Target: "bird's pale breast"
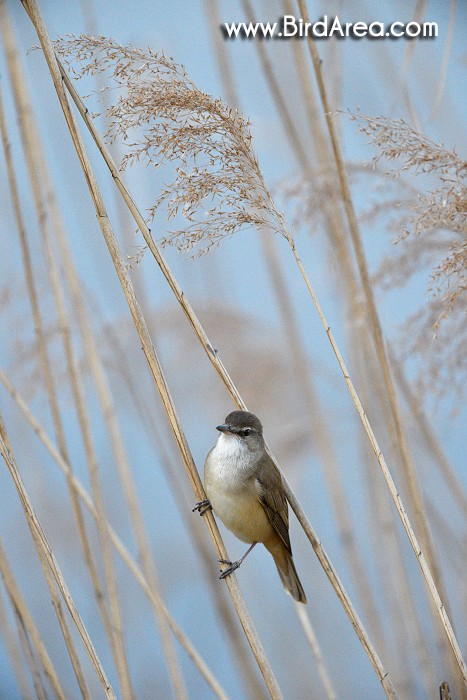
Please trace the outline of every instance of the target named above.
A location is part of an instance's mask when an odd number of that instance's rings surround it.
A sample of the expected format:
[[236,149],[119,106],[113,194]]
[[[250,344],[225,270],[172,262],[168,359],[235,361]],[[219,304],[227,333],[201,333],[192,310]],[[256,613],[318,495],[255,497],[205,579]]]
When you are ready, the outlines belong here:
[[205,490],[215,514],[221,519],[225,526],[241,540],[247,543],[262,542],[270,539],[273,530],[265,511],[259,501],[254,485],[254,473],[245,479],[248,470],[247,455],[243,459],[243,465],[240,454],[236,464],[232,459],[232,455],[226,455],[221,441],[220,450],[216,446],[208,455],[205,466]]

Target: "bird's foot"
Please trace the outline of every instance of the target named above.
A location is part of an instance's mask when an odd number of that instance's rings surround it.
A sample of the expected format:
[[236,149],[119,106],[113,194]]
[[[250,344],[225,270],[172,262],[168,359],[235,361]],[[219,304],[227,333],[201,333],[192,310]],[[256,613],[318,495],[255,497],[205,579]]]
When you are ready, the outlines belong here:
[[212,509],[212,507],[209,500],[205,499],[201,501],[197,502],[195,506],[192,510],[192,512],[198,511],[200,515],[204,515],[204,514],[207,510]]
[[229,565],[228,566],[228,568],[224,570],[221,574],[219,578],[223,579],[232,574],[235,570],[239,568],[242,561],[243,560],[232,562],[229,560],[219,559],[218,561],[223,564]]

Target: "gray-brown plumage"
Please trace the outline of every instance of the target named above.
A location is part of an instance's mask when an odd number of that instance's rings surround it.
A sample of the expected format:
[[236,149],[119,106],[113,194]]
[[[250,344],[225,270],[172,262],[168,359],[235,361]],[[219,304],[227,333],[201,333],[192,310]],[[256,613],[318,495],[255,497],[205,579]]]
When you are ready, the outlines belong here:
[[273,557],[283,585],[295,600],[306,604],[306,597],[294,566],[289,535],[288,518],[288,507],[280,472],[266,451],[261,423],[255,415],[242,411],[234,411],[227,416],[224,424],[216,427],[221,433],[215,446],[208,454],[205,465],[205,490],[214,512],[239,539],[252,545],[239,562],[235,562],[223,573],[223,577],[238,567],[245,557],[257,542],[263,543]]

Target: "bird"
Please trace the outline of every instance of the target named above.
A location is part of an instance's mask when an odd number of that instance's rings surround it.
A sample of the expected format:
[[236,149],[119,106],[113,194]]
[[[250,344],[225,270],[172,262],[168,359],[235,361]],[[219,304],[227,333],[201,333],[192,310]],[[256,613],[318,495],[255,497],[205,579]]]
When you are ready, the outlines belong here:
[[229,566],[222,573],[220,578],[225,578],[238,568],[257,543],[262,543],[273,557],[283,586],[293,599],[301,603],[306,603],[306,596],[294,565],[289,534],[288,507],[282,476],[277,466],[267,452],[263,435],[263,428],[260,419],[250,412],[237,410],[228,414],[223,424],[216,426],[220,434],[216,443],[207,456],[204,469],[204,483],[207,499],[197,503],[195,508],[202,516],[210,507],[229,530],[240,540],[251,545],[239,561],[218,560]]

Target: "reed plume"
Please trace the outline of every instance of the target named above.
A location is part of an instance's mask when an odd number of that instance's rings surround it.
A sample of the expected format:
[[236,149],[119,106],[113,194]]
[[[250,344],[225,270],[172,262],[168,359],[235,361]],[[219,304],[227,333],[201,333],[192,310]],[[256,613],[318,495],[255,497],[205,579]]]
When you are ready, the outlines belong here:
[[406,174],[417,176],[428,175],[431,183],[426,189],[414,188],[395,230],[395,248],[383,258],[373,280],[387,289],[403,286],[422,270],[428,269],[426,304],[412,314],[403,325],[404,343],[398,357],[404,361],[417,356],[421,361],[421,368],[415,380],[421,396],[433,391],[436,396],[445,394],[447,389],[460,399],[464,391],[467,375],[467,363],[464,350],[467,339],[467,330],[465,324],[465,295],[467,288],[467,161],[461,159],[454,149],[449,149],[415,130],[402,119],[392,119],[355,114],[351,115],[376,151],[372,161],[376,165],[389,165],[388,175],[396,179]]
[[119,96],[105,112],[110,123],[105,136],[110,141],[120,138],[127,148],[120,168],[140,160],[156,167],[165,162],[177,162],[174,179],[166,185],[149,210],[149,220],[153,220],[160,207],[165,203],[168,221],[182,215],[188,224],[179,230],[172,231],[161,241],[162,245],[172,245],[185,252],[196,250],[196,254],[203,254],[239,230],[250,225],[282,233],[280,217],[271,202],[256,158],[251,147],[252,138],[249,121],[217,99],[199,89],[189,78],[184,68],[162,52],[119,45],[112,39],[82,35],[58,39],[54,45],[75,78],[107,72]]

